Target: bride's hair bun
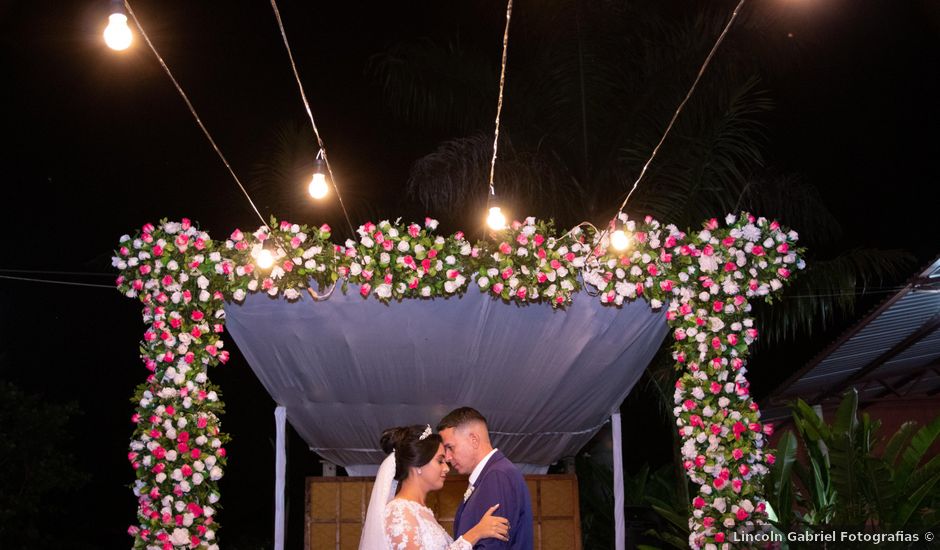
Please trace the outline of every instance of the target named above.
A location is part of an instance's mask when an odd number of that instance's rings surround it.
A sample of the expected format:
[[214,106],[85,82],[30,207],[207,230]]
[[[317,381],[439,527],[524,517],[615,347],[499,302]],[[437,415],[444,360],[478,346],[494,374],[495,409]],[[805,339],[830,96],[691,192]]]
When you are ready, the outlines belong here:
[[408,435],[409,427],[393,427],[383,431],[380,442],[380,445],[384,453],[388,454],[397,449],[401,443]]
[[383,431],[380,441],[381,448],[387,454],[396,451],[396,472],[395,479],[401,481],[408,477],[410,467],[421,467],[429,463],[437,452],[442,442],[441,437],[435,433],[425,433],[431,431],[427,425],[415,425],[390,428]]

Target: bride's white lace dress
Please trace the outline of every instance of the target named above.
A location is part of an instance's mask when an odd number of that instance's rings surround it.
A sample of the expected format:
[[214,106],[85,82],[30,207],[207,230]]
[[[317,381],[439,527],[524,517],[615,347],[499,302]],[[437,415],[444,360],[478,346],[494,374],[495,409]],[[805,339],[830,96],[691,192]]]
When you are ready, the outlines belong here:
[[384,529],[386,545],[389,550],[472,550],[472,546],[461,537],[455,542],[437,521],[434,516],[432,510],[414,501],[396,498],[386,504],[384,512]]

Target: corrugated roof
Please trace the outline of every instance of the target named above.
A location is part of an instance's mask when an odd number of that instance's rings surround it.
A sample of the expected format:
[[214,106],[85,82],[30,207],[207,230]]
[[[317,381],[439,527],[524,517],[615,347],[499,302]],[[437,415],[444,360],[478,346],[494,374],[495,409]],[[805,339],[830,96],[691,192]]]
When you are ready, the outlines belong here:
[[935,395],[940,393],[940,256],[901,290],[883,303],[864,319],[848,330],[837,340],[773,392],[765,416],[785,415],[785,411],[779,406],[798,397],[814,405],[840,395],[847,387],[857,387],[863,402],[889,397]]

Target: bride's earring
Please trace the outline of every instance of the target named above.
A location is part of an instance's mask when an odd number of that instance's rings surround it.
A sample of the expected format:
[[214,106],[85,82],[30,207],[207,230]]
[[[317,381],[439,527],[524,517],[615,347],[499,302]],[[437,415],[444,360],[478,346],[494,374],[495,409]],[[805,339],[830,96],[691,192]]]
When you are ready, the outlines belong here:
[[422,471],[421,468],[417,468],[417,473],[419,476],[422,475]]

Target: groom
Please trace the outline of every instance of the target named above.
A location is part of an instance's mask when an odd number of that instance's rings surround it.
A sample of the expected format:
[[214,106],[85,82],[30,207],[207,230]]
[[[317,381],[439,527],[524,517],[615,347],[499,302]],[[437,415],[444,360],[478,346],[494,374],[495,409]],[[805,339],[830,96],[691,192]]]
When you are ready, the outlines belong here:
[[507,518],[510,525],[509,542],[491,538],[481,539],[473,549],[494,549],[533,550],[533,521],[529,491],[522,474],[499,450],[491,446],[486,420],[481,413],[471,407],[462,407],[452,411],[440,421],[437,430],[443,440],[446,460],[461,474],[469,474],[469,486],[455,515],[454,528],[454,539],[458,538],[479,522],[490,507],[496,504],[500,505],[495,515]]

